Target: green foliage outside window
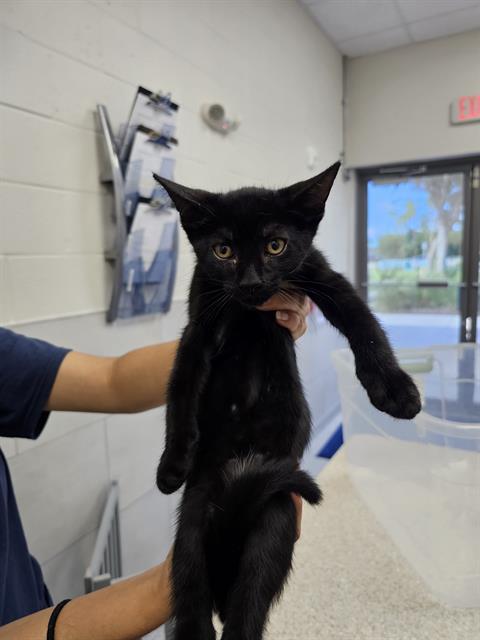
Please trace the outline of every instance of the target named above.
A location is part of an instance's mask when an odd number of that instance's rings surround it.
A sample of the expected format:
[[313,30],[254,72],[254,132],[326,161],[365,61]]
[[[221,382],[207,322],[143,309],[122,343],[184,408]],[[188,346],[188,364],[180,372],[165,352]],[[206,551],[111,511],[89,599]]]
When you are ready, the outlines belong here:
[[[388,269],[379,269],[376,265],[371,263],[368,270],[369,278],[369,302],[374,310],[380,312],[423,312],[454,313],[458,308],[458,287],[454,285],[461,280],[460,263],[452,267],[447,267],[445,274],[417,271],[407,271],[400,268]],[[446,280],[453,285],[446,288],[441,287],[427,288],[416,286],[419,280],[431,280],[442,281]]]

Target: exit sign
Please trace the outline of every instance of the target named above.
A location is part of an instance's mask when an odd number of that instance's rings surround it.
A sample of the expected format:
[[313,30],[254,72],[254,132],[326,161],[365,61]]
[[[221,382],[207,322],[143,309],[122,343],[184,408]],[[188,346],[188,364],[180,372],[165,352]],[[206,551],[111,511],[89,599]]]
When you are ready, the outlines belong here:
[[462,96],[456,99],[451,105],[451,124],[459,124],[480,121],[480,94],[476,95],[470,96]]

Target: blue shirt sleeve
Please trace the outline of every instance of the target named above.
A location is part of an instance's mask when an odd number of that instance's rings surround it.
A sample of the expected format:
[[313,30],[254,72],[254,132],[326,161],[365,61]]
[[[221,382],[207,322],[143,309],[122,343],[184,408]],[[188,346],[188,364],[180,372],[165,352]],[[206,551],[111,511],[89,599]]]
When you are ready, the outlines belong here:
[[39,436],[48,418],[45,408],[59,368],[69,350],[61,348],[40,340],[26,337],[0,327],[0,436],[29,438],[34,439]]

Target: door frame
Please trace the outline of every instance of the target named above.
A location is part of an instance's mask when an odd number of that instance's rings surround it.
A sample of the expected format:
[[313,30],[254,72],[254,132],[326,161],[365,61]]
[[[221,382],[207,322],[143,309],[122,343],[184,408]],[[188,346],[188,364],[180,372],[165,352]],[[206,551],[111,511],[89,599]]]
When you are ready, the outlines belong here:
[[380,165],[356,169],[356,236],[355,259],[355,286],[363,299],[367,300],[367,184],[370,179],[381,177],[402,177],[432,175],[443,173],[464,173],[464,194],[465,210],[462,249],[463,261],[462,281],[460,285],[459,298],[460,329],[459,342],[476,342],[479,289],[480,233],[480,155]]

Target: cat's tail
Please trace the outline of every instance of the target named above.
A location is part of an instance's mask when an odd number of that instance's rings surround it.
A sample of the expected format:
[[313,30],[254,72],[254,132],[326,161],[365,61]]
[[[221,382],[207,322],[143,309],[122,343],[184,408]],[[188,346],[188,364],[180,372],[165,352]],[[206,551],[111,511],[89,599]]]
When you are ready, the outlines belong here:
[[248,520],[258,514],[273,497],[279,494],[297,493],[312,505],[318,504],[322,498],[321,490],[308,473],[297,468],[297,463],[290,459],[265,459],[261,454],[254,454],[246,457],[230,460],[223,471],[224,489],[222,493],[220,507],[225,515],[237,520],[242,517]]

